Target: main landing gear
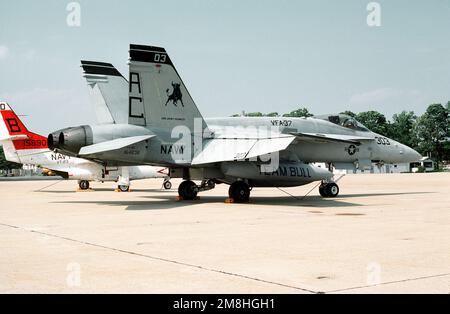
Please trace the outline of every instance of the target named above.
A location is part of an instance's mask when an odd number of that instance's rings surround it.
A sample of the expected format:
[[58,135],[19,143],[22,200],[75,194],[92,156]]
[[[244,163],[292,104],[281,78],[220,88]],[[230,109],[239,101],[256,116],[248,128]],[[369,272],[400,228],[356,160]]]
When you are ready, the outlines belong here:
[[89,181],[85,180],[81,180],[77,183],[79,184],[79,188],[82,190],[88,190],[90,186]]
[[[215,182],[212,180],[203,180],[201,184],[197,186],[193,181],[187,180],[181,183],[178,188],[178,192],[180,200],[192,200],[196,199],[198,192],[209,190],[215,188]],[[244,181],[235,181],[230,185],[229,190],[229,198],[231,202],[238,203],[245,203],[249,201],[250,193],[251,189],[249,185]]]
[[186,200],[193,200],[196,198],[198,191],[198,187],[193,181],[187,180],[182,182],[181,183],[178,188],[178,193],[181,199]]
[[193,181],[187,180],[181,183],[178,188],[178,192],[179,196],[182,200],[194,200],[197,196],[198,192],[205,191],[215,188],[215,182],[211,180],[203,180],[200,185],[195,184]]
[[322,197],[327,197],[325,198],[332,197],[337,197],[339,193],[339,188],[337,184],[333,182],[322,182],[322,183],[319,187],[319,192]]
[[249,186],[246,182],[242,181],[235,181],[230,185],[229,192],[229,197],[236,203],[245,203],[249,201],[250,193],[251,190]]

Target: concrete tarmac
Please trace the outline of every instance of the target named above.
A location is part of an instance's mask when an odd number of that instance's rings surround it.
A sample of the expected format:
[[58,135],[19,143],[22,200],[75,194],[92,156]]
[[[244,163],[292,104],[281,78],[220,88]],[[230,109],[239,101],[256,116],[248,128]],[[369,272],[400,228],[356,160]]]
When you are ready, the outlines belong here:
[[[91,183],[93,190],[78,193],[76,181],[0,181],[0,292],[5,293],[79,293],[136,292],[157,293],[450,293],[450,173],[346,175],[339,183],[341,194],[337,199],[322,199],[313,184],[301,187],[281,189],[269,188],[254,188],[250,204],[226,204],[228,185],[218,185],[216,189],[201,193],[198,201],[176,201],[178,180],[172,180],[174,188],[169,191],[161,189],[162,179],[134,181],[130,193],[114,192],[115,183]],[[312,188],[311,194],[303,197]]]

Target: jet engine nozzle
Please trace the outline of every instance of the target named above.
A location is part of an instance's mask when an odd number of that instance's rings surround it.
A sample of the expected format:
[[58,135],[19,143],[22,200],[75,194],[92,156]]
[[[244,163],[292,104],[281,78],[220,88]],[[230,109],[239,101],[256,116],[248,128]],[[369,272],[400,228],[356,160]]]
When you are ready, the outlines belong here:
[[53,150],[69,155],[77,155],[82,147],[87,146],[93,144],[92,128],[86,125],[84,126],[72,127],[63,129],[52,133],[48,135],[48,147]]

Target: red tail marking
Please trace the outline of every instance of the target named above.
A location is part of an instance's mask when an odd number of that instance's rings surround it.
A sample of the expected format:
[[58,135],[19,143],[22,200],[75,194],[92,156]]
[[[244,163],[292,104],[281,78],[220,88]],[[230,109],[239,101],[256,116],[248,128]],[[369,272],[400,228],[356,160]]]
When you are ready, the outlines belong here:
[[29,133],[27,129],[13,111],[1,111],[2,117],[8,130],[10,135],[27,134]]
[[0,112],[10,135],[27,135],[28,137],[27,139],[13,140],[13,143],[16,150],[39,149],[48,149],[47,139],[42,136],[28,131],[28,130],[22,122],[13,111],[6,110]]

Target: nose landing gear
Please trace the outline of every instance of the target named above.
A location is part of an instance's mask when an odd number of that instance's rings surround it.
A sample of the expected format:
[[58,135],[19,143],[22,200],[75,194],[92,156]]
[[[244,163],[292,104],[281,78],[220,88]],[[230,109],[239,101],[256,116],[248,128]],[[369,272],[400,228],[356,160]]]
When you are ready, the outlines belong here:
[[319,187],[319,192],[322,197],[337,197],[339,193],[339,188],[337,184],[333,182],[322,182],[322,183]]
[[88,190],[90,186],[90,185],[89,181],[85,180],[81,180],[78,182],[80,190]]
[[165,180],[163,183],[163,185],[164,189],[169,190],[172,188],[172,184],[169,180]]
[[122,192],[128,192],[130,190],[130,186],[128,185],[118,185],[118,190],[120,190]]

